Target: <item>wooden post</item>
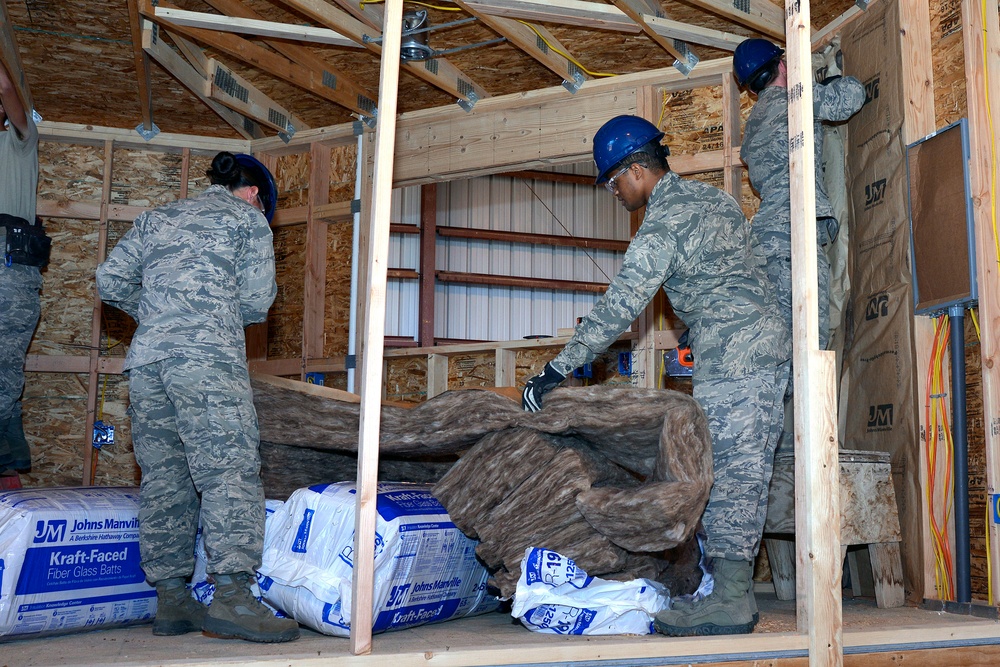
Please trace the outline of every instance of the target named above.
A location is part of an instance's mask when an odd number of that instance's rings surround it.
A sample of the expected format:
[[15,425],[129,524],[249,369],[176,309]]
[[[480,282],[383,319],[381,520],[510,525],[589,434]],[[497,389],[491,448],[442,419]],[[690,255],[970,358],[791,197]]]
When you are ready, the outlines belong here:
[[427,398],[429,399],[447,391],[448,373],[448,356],[439,354],[429,354],[427,357]]
[[[994,235],[997,226],[995,191],[1000,175],[995,156],[1000,155],[1000,138],[994,129],[1000,114],[1000,88],[997,84],[997,74],[1000,70],[1000,30],[997,12],[970,0],[962,0],[962,13],[966,82],[971,154],[970,166],[979,292],[979,317],[981,333],[982,397],[987,467],[987,489],[990,494],[1000,493],[1000,263],[1000,249]],[[986,528],[992,555],[991,570],[994,582],[1000,581],[1000,540],[994,523],[988,520]]]
[[[83,446],[84,450],[82,484],[86,486],[93,485],[94,481],[97,461],[93,445],[93,429],[96,416],[100,379],[98,368],[100,352],[103,304],[95,286],[93,301],[92,326],[88,378],[86,423]],[[111,197],[112,171],[113,167],[114,144],[113,140],[105,140],[105,151],[104,170],[100,214],[97,259],[98,265],[104,261],[107,251],[108,210]]]
[[[654,339],[658,302],[655,297],[637,319],[635,325],[638,337],[633,346],[632,385],[643,388],[657,388],[659,367],[656,362],[658,353],[655,349]],[[649,120],[657,118],[660,105],[656,89],[652,86],[643,86],[636,89],[636,115]],[[631,213],[631,236],[634,236],[643,219],[645,208]]]
[[402,0],[387,0],[384,23],[379,92],[379,111],[376,134],[373,205],[370,225],[371,231],[368,261],[370,282],[367,294],[368,308],[364,322],[365,350],[361,371],[361,397],[354,555],[354,574],[352,586],[350,644],[353,655],[370,653],[373,617],[374,558],[382,375],[390,217],[400,49],[402,25]]
[[[903,144],[909,144],[935,131],[935,120],[929,1],[925,0],[910,0],[899,3],[903,83],[904,105]],[[922,507],[922,512],[904,512],[901,516],[903,537],[906,543],[904,566],[905,578],[925,598],[936,599],[933,550],[928,535],[929,510],[926,500],[927,467],[925,441],[917,442],[919,475],[917,480],[904,480],[903,506]],[[916,379],[914,403],[923,438],[937,436],[929,433],[923,401],[926,371],[930,364],[934,325],[933,318],[916,316],[913,323]],[[951,377],[945,373],[945,382]]]
[[[367,348],[365,323],[368,317],[369,305],[364,296],[369,292],[370,268],[367,262],[371,240],[372,229],[365,222],[372,219],[374,171],[374,160],[376,148],[376,132],[359,129],[360,134],[357,162],[360,173],[360,190],[358,194],[360,206],[357,255],[352,259],[358,263],[357,269],[356,310],[355,355],[356,368],[361,369]],[[348,388],[354,393],[360,395],[362,386],[362,373],[356,372],[354,379],[354,386]],[[362,128],[362,123],[358,122],[355,127]]]
[[841,552],[838,522],[829,519],[839,516],[839,466],[836,428],[835,353],[819,350],[814,146],[813,141],[813,108],[809,1],[786,0],[786,47],[788,71],[788,121],[791,215],[794,367],[795,459],[797,562],[797,623],[799,631],[809,636],[809,662],[811,667],[842,665],[843,660],[841,589]]
[[724,190],[730,194],[742,205],[742,178],[743,170],[738,150],[742,135],[741,126],[741,100],[739,87],[734,76],[731,72],[727,72],[723,75],[722,88],[723,134]]
[[310,154],[311,168],[309,186],[304,288],[303,338],[302,353],[303,359],[302,380],[311,359],[323,359],[325,344],[325,314],[328,223],[315,214],[316,207],[329,203],[329,192],[331,148],[317,141],[311,145]]
[[419,320],[418,344],[422,347],[434,346],[436,244],[437,184],[429,184],[421,186],[421,199],[419,289]]
[[494,385],[497,387],[512,387],[516,386],[516,351],[502,348],[497,348],[495,355],[495,380]]

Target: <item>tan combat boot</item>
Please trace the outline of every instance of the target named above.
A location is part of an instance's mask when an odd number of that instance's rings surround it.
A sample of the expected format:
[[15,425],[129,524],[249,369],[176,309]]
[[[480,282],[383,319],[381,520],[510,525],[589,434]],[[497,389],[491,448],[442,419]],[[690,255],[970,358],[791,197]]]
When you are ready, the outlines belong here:
[[670,608],[657,614],[654,623],[658,632],[669,636],[690,636],[744,634],[751,633],[759,618],[752,590],[752,580],[753,566],[752,562],[712,558],[715,582],[712,594],[696,601],[684,600],[673,601]]
[[201,627],[204,633],[210,636],[220,638],[238,638],[253,642],[272,643],[291,641],[299,638],[300,634],[298,624],[294,619],[276,617],[273,612],[254,597],[250,590],[250,575],[244,572],[229,574],[213,574],[216,587],[213,599]]
[[178,577],[159,581],[155,585],[157,593],[157,609],[152,628],[153,635],[164,636],[173,636],[200,630],[207,611],[206,607],[192,597],[183,578]]

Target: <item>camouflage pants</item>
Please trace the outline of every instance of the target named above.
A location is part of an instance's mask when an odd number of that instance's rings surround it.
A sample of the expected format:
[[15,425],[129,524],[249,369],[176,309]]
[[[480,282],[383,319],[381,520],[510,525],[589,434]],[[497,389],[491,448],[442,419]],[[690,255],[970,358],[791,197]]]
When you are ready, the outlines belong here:
[[[21,432],[21,396],[24,385],[24,365],[28,348],[40,315],[40,303],[39,290],[42,283],[39,268],[19,265],[4,266],[0,260],[0,471],[13,463],[23,464],[30,461],[30,452]],[[6,437],[6,431],[11,431],[12,437]]]
[[706,555],[752,561],[758,551],[767,510],[768,488],[773,468],[774,453],[782,424],[782,405],[790,364],[786,363],[735,378],[712,378],[694,382],[693,395],[705,411],[712,436],[714,482],[703,518],[707,534]]
[[247,369],[226,363],[172,358],[129,370],[130,413],[135,454],[142,471],[139,518],[142,567],[150,583],[173,577],[189,577],[193,572],[195,539],[200,515],[209,573],[254,572],[260,564],[263,546],[264,498],[260,477],[259,434]]

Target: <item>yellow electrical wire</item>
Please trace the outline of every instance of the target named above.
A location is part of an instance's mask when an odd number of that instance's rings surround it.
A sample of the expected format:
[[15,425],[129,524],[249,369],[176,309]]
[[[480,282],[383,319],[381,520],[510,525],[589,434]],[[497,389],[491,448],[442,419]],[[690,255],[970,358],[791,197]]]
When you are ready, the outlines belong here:
[[969,310],[976,332],[977,336],[977,340],[981,340],[981,332],[975,308],[970,307]]
[[616,76],[616,73],[602,73],[590,71],[572,56],[556,47],[552,44],[541,34],[539,30],[529,23],[518,19],[517,21],[528,27],[547,45],[549,49],[565,58],[577,66],[585,73],[594,77],[607,77]]
[[[948,317],[944,315],[935,320],[935,331],[931,362],[928,368],[927,407],[927,418],[928,430],[926,436],[927,458],[927,487],[926,491],[935,560],[935,585],[942,600],[951,599],[954,586],[952,574],[953,570],[948,527],[954,500],[950,497],[953,474],[951,462],[953,444],[947,422],[947,405],[944,401],[943,384],[943,356],[948,346],[949,332],[947,327]],[[942,523],[938,524],[934,503],[939,454],[937,445],[938,421],[939,413],[941,417],[941,430],[945,435],[944,476],[944,490],[942,494],[946,501]]]
[[987,2],[983,0],[981,7],[981,17],[983,28],[983,62],[985,85],[984,85],[986,109],[989,131],[989,142],[991,154],[990,170],[991,174],[990,200],[991,204],[991,218],[997,263],[1000,264],[1000,236],[997,229],[996,186],[996,167],[997,163],[995,141],[995,132],[989,97],[990,80],[987,25]]

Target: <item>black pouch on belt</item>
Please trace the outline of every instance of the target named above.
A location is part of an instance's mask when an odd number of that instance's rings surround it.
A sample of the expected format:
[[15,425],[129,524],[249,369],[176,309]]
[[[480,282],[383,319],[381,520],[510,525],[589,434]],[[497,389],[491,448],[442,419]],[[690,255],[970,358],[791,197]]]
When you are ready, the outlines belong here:
[[6,228],[6,239],[4,251],[4,261],[7,266],[14,264],[42,267],[48,264],[50,255],[51,239],[47,236],[41,223],[31,224],[25,219],[7,214],[0,214],[0,224]]

